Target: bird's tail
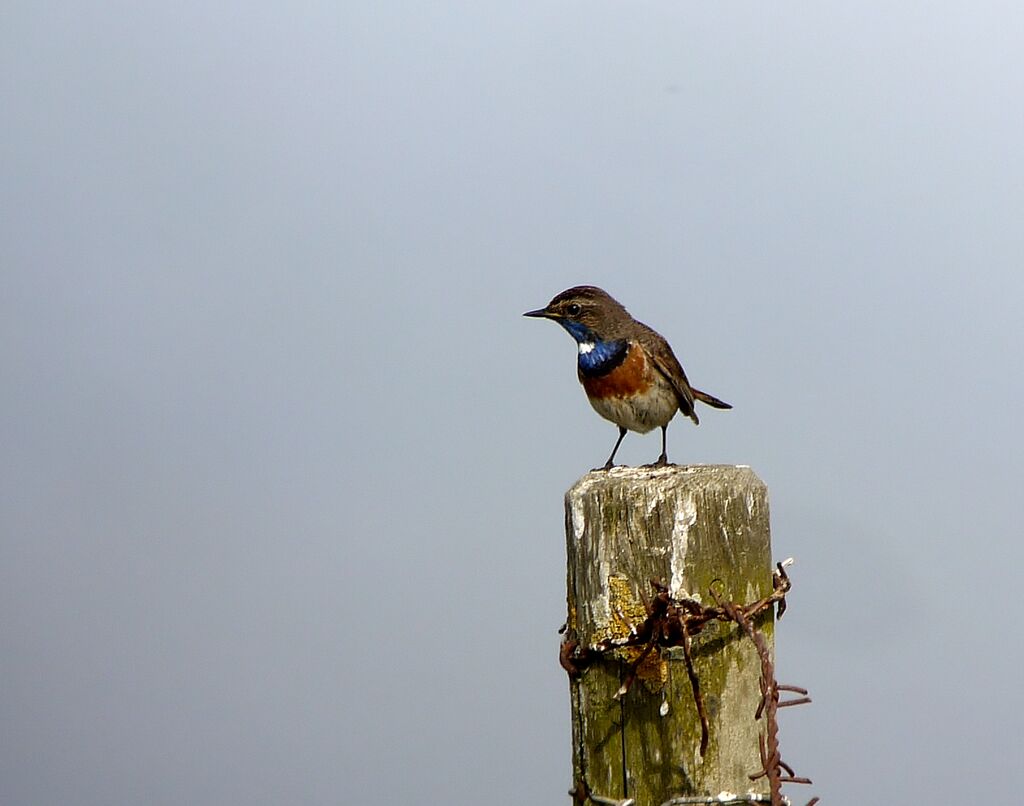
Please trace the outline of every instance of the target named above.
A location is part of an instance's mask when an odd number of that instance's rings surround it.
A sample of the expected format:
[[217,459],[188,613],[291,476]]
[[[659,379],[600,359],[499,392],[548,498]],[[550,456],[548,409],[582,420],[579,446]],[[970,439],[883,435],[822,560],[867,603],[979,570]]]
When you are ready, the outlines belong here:
[[695,400],[698,400],[706,404],[719,409],[732,409],[731,405],[715,397],[697,389],[693,388],[691,391]]

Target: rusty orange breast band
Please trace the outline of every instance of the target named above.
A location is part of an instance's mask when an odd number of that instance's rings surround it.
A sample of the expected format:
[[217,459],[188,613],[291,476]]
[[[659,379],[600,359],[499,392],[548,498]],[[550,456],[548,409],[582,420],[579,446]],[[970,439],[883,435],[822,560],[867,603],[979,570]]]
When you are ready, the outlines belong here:
[[630,397],[647,392],[653,384],[652,368],[648,362],[642,348],[634,343],[629,346],[626,357],[620,364],[604,375],[596,376],[587,376],[579,371],[579,379],[588,396],[602,399],[613,397]]

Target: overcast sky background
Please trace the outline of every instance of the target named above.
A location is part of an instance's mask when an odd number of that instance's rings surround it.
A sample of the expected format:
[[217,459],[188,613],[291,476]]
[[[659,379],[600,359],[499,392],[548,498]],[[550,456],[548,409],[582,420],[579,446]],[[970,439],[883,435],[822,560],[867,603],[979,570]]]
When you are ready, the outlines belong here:
[[[780,679],[810,687],[814,705],[782,713],[782,754],[814,787],[789,789],[800,802],[995,802],[1021,768],[1021,533],[1024,253],[1024,14],[1020,3],[198,3],[184,3],[6,3],[0,14],[0,797],[4,806],[149,804],[570,803],[570,710],[556,631],[565,618],[562,493],[607,456],[617,431],[592,413],[575,378],[574,344],[558,327],[519,316],[575,283],[600,284],[670,340],[695,384],[736,405],[669,428],[669,456],[677,462],[749,463],[770,486],[775,557],[796,556],[789,611],[778,632]],[[627,437],[618,459],[647,463],[660,449],[657,434]]]

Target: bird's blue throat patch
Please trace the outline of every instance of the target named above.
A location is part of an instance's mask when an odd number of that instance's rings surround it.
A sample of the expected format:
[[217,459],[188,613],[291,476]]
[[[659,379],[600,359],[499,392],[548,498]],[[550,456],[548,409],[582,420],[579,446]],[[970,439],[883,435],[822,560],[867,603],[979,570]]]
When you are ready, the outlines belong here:
[[604,375],[622,363],[628,349],[628,343],[624,340],[603,340],[583,324],[573,320],[559,319],[559,324],[569,332],[580,346],[578,357],[578,366],[581,373],[586,376],[591,377]]

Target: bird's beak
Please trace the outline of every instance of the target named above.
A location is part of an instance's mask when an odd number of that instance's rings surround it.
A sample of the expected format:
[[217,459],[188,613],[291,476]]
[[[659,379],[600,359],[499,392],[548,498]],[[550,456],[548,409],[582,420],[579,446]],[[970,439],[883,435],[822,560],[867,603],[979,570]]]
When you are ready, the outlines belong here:
[[550,318],[550,315],[546,308],[526,312],[522,315],[526,317],[545,318]]

